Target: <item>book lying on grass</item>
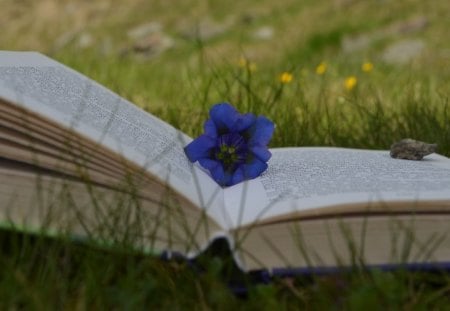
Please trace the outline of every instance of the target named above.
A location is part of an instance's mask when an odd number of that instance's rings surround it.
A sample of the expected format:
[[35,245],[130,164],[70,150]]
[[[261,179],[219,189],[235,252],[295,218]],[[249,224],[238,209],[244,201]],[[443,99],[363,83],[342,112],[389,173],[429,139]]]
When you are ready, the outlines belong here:
[[391,159],[388,151],[379,151],[321,147],[273,148],[268,170],[258,178],[227,188],[221,188],[203,169],[187,160],[183,148],[191,138],[93,81],[69,68],[38,53],[2,51],[0,57],[0,219],[3,226],[24,230],[83,237],[103,243],[121,244],[156,253],[166,251],[180,253],[188,257],[195,257],[217,237],[227,237],[237,263],[245,270],[291,268],[336,267],[358,264],[372,265],[411,264],[445,264],[450,262],[450,159],[434,153],[421,161]]

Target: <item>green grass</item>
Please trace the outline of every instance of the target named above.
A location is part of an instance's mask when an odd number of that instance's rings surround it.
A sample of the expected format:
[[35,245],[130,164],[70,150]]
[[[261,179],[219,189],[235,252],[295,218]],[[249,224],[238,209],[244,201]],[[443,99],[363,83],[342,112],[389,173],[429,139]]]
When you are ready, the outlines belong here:
[[[61,239],[51,239],[41,236],[1,230],[0,235],[2,249],[0,281],[0,308],[7,309],[13,307],[28,309],[131,309],[136,310],[153,308],[174,309],[212,309],[227,310],[233,308],[270,310],[276,308],[288,309],[301,307],[309,309],[354,309],[367,308],[378,310],[382,305],[394,309],[445,309],[449,302],[450,279],[446,273],[414,272],[402,270],[387,272],[376,270],[355,269],[325,276],[317,275],[289,278],[275,278],[269,283],[256,282],[254,277],[240,274],[231,264],[223,247],[204,255],[194,264],[173,260],[169,262],[117,248],[112,250]],[[244,286],[248,290],[244,293],[238,290]],[[237,291],[238,295],[233,294],[230,287]]]
[[[9,30],[0,39],[2,49],[34,49],[50,53],[53,57],[96,80],[193,137],[200,133],[210,105],[227,100],[240,110],[267,115],[277,126],[271,146],[336,146],[387,150],[392,142],[408,137],[439,144],[439,153],[450,156],[450,71],[444,54],[450,47],[446,37],[450,24],[443,13],[449,10],[447,1],[434,1],[433,6],[421,1],[399,1],[382,4],[378,1],[350,1],[348,5],[335,7],[327,1],[267,1],[239,2],[234,9],[220,1],[183,1],[169,9],[162,1],[145,2],[133,1],[128,6],[115,1],[109,9],[80,11],[78,18],[86,22],[85,30],[91,32],[99,44],[80,51],[73,42],[54,51],[52,41],[70,28],[71,15],[66,20],[38,15],[43,23],[33,28],[33,11],[24,9],[30,0],[18,5],[4,0],[5,10],[11,14],[2,21]],[[359,267],[341,274],[274,279],[268,284],[255,282],[254,276],[240,273],[231,261],[229,253],[220,245],[201,257],[195,265],[179,260],[165,261],[138,252],[119,243],[108,247],[89,242],[77,243],[63,237],[58,239],[2,229],[0,236],[2,270],[0,274],[0,308],[5,309],[211,309],[292,309],[300,307],[307,309],[445,309],[449,306],[450,278],[445,272],[377,271]],[[176,38],[176,47],[155,58],[144,60],[133,55],[119,56],[118,49],[127,41],[126,30],[145,21],[154,19],[163,22],[168,33]],[[344,53],[339,46],[343,38],[375,31],[422,13],[430,20],[426,29],[415,33],[386,35],[364,50]],[[205,14],[220,21],[230,16],[238,20],[243,14],[255,14],[251,23],[236,22],[228,31],[206,42],[187,41],[179,36],[180,24],[200,19]],[[379,56],[385,47],[403,37],[424,39],[428,48],[427,53],[408,65],[385,64]],[[277,36],[267,41],[254,41],[248,34],[267,23],[274,27]],[[245,295],[234,295],[228,284],[244,286],[249,292]],[[285,70],[293,74],[292,83],[282,84],[277,78]],[[347,91],[343,84],[347,76],[356,76],[357,86]],[[255,71],[237,64],[242,55],[257,66]],[[105,38],[112,40],[113,50],[105,55],[100,47]],[[369,74],[361,70],[361,64],[369,60],[375,67]],[[315,74],[316,66],[323,61],[328,64],[324,75]],[[88,23],[90,15],[98,16]]]

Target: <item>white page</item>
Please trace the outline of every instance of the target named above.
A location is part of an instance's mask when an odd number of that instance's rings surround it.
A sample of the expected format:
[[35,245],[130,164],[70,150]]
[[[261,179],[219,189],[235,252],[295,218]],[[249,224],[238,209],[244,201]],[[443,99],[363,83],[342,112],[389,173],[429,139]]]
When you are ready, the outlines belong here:
[[0,97],[6,100],[23,106],[32,111],[49,118],[66,127],[71,128],[84,135],[121,154],[156,175],[198,206],[204,208],[220,224],[225,222],[220,218],[223,201],[223,190],[206,173],[189,163],[182,148],[192,139],[161,120],[144,111],[92,80],[61,64],[35,52],[16,52],[0,51]]
[[273,155],[270,161],[268,170],[259,178],[225,190],[226,209],[229,216],[228,227],[234,227],[250,223],[258,219],[282,215],[290,212],[342,204],[372,202],[376,201],[433,200],[450,200],[450,159],[436,154],[425,157],[422,161],[415,161],[395,159],[391,158],[388,151],[363,150],[339,148],[310,147],[308,148],[283,148],[271,149]]

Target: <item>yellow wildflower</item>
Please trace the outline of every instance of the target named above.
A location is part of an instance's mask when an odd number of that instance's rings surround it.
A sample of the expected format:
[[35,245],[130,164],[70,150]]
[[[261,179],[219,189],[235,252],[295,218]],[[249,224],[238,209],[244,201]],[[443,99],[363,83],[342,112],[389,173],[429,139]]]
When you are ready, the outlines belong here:
[[321,62],[316,68],[316,72],[318,75],[322,75],[326,72],[327,68],[327,64],[325,62]]
[[243,57],[241,57],[238,62],[239,67],[246,69],[250,71],[256,71],[257,67],[255,63],[253,62],[251,62],[247,59]]
[[257,65],[255,63],[251,62],[248,64],[248,70],[251,71],[256,71],[257,67]]
[[357,84],[357,78],[354,76],[350,76],[346,78],[344,82],[344,86],[347,91],[351,91]]
[[373,64],[370,62],[364,62],[361,67],[362,71],[368,73],[372,71],[373,69]]
[[293,79],[293,75],[291,73],[287,72],[283,72],[279,77],[280,82],[284,84],[290,83]]

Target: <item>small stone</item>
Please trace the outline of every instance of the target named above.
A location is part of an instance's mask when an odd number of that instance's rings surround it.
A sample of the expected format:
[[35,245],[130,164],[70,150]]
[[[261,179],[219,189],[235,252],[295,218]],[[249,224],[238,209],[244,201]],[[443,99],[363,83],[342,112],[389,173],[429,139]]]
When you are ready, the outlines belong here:
[[217,37],[227,32],[233,24],[232,18],[220,23],[210,18],[206,18],[186,29],[183,29],[181,35],[185,38],[189,40],[195,40],[206,41]]
[[417,16],[410,19],[401,21],[402,22],[395,23],[390,26],[388,30],[394,34],[409,34],[418,32],[423,30],[427,27],[429,23],[428,19],[424,16]]
[[77,41],[77,46],[82,49],[88,48],[88,47],[92,46],[94,42],[94,38],[93,37],[90,33],[85,32],[81,34],[80,34]]
[[406,64],[412,61],[422,53],[425,48],[425,42],[419,39],[406,39],[392,44],[386,48],[382,55],[382,59],[386,62],[392,64]]
[[150,57],[158,55],[173,47],[174,46],[174,42],[172,38],[164,34],[160,33],[154,33],[150,35],[141,39],[133,44],[132,49],[135,53],[139,53],[146,57]]
[[258,29],[253,33],[253,37],[256,39],[261,40],[268,40],[272,39],[274,35],[274,31],[273,27],[269,26],[263,26]]
[[128,37],[133,40],[138,40],[148,36],[154,33],[160,33],[162,30],[162,26],[160,23],[156,22],[149,22],[142,24],[128,31],[127,34]]
[[392,158],[412,160],[421,160],[425,156],[435,152],[437,148],[437,144],[430,144],[423,142],[407,138],[395,143],[391,145],[390,154]]

